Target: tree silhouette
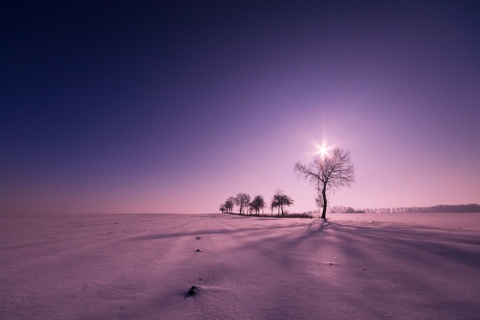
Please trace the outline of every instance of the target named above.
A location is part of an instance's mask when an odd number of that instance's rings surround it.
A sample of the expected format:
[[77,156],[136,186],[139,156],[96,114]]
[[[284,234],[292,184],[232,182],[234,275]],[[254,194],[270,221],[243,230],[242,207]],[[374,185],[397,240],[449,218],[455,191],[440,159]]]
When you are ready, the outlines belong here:
[[252,211],[255,211],[256,214],[259,214],[260,209],[264,210],[263,209],[265,206],[265,202],[263,196],[259,195],[258,195],[250,202],[249,206]]
[[323,207],[321,218],[326,220],[327,200],[326,194],[327,190],[334,190],[344,186],[350,187],[354,180],[354,167],[351,163],[350,153],[340,148],[336,148],[329,154],[315,156],[313,162],[307,166],[298,162],[295,165],[295,172],[299,175],[297,176],[308,180],[315,185],[317,192],[317,196],[316,201],[318,205]]
[[219,208],[219,209],[222,213],[226,212],[226,209],[224,204],[221,204]]
[[249,195],[245,193],[238,193],[235,199],[235,204],[239,206],[239,213],[242,214],[243,212],[243,208],[247,208],[250,202],[250,195]]
[[228,213],[232,213],[234,205],[235,205],[235,199],[234,197],[230,197],[225,201],[224,205],[225,211]]
[[273,197],[271,204],[272,212],[275,207],[277,207],[282,216],[285,216],[284,209],[283,211],[283,206],[289,206],[293,204],[293,200],[285,194],[284,195],[282,190],[278,189]]

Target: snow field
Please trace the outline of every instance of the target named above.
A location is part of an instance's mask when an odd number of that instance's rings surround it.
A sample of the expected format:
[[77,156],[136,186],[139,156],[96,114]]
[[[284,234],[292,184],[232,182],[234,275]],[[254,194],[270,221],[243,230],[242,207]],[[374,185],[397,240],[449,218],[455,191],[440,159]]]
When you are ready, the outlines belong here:
[[[320,219],[278,219],[212,214],[206,215],[166,214],[24,216],[2,216],[0,243],[0,319],[367,319],[477,319],[480,312],[480,289],[477,283],[480,278],[480,214],[389,214],[332,214],[327,222]],[[199,292],[192,296],[187,293],[194,284]]]

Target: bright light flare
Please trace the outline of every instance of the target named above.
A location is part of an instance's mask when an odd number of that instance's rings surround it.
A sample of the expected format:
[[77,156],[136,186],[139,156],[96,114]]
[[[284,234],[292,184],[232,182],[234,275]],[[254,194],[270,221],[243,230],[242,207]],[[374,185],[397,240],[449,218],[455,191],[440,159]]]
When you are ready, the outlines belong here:
[[326,156],[328,155],[329,147],[328,147],[324,145],[320,146],[318,146],[317,150],[317,154],[321,155],[322,156]]

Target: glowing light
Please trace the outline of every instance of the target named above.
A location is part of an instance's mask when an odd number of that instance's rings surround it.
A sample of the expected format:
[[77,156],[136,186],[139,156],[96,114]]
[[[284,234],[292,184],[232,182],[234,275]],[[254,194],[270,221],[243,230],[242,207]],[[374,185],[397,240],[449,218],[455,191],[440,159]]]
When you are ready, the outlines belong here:
[[319,154],[323,156],[327,156],[328,154],[328,152],[329,148],[327,146],[323,145],[318,147],[317,154]]

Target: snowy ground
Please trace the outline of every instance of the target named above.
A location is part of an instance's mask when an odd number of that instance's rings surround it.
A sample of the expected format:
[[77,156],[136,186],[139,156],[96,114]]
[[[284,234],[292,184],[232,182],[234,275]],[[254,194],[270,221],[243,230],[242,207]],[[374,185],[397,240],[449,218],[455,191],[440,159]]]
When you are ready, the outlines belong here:
[[[408,319],[480,319],[480,214],[332,214],[327,222],[318,219],[280,219],[252,218],[219,214],[201,215],[131,215],[3,216],[0,228],[0,319]],[[197,295],[190,296],[186,293],[192,285],[199,286]]]

